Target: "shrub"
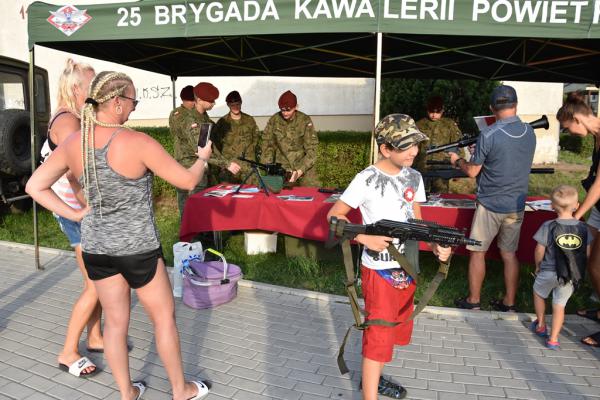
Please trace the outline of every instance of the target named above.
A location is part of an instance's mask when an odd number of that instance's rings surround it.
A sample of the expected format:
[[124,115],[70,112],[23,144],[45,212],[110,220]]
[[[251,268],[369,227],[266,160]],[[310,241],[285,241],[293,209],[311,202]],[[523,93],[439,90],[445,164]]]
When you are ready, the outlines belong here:
[[559,144],[561,149],[573,152],[587,157],[592,155],[594,148],[594,139],[593,135],[588,135],[584,137],[566,134],[560,136],[559,140]]

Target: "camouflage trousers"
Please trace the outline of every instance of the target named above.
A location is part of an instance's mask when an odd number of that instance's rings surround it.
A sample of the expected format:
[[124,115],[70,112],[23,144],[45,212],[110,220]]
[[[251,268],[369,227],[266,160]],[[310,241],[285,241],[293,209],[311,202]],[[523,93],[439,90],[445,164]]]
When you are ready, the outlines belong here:
[[205,179],[202,182],[197,185],[194,189],[190,191],[178,189],[176,188],[178,205],[180,217],[181,220],[183,213],[185,204],[189,196],[199,192],[207,188],[208,185]]

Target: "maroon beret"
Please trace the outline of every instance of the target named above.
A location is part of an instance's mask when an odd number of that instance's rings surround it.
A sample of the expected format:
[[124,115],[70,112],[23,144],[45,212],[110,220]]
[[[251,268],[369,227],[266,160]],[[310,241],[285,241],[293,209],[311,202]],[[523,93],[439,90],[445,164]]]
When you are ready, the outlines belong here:
[[427,110],[430,111],[439,111],[443,109],[444,107],[444,102],[441,96],[433,96],[428,99],[427,106]]
[[280,96],[278,103],[279,108],[289,107],[291,108],[296,106],[297,104],[297,99],[295,95],[290,91],[289,90],[285,92]]
[[180,93],[180,97],[182,101],[194,101],[194,87],[190,85],[188,85],[183,88]]
[[231,91],[226,97],[226,103],[241,103],[242,101],[242,99],[239,93],[240,92],[233,90],[235,91]]
[[214,102],[219,96],[219,92],[217,88],[210,83],[206,82],[201,82],[195,86],[193,92],[196,98],[209,102]]

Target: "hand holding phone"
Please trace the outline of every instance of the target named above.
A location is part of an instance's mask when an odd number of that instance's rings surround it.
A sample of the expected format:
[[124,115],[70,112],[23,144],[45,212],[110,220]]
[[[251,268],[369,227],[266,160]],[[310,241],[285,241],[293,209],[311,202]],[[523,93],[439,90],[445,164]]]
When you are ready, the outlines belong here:
[[198,140],[198,147],[205,147],[210,139],[210,134],[214,125],[213,123],[201,123],[200,126],[200,134]]

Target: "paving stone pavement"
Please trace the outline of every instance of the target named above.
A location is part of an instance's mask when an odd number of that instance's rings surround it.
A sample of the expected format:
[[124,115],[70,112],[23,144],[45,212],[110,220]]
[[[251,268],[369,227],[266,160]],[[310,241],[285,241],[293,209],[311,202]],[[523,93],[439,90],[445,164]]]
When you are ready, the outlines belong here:
[[[272,399],[295,400],[359,399],[360,333],[353,332],[345,355],[352,373],[343,377],[338,372],[335,357],[341,340],[353,317],[343,298],[244,282],[235,301],[211,310],[192,310],[177,300],[176,309],[186,374],[190,378],[206,379],[212,383],[212,391],[207,400],[253,400]],[[449,309],[428,307],[416,320],[412,344],[396,350],[394,360],[383,371],[407,387],[410,399],[459,400],[518,399],[600,399],[600,351],[580,344],[581,335],[600,329],[599,325],[575,316],[569,316],[561,341],[561,351],[549,351],[527,329],[529,316],[492,314],[487,312],[459,312]],[[41,255],[44,271],[34,271],[32,247],[0,241],[0,399],[60,400],[75,399],[119,399],[108,366],[100,353],[89,357],[105,371],[89,379],[76,378],[56,368],[56,355],[61,347],[71,306],[79,293],[81,281],[72,253],[43,249]],[[134,347],[130,355],[132,377],[145,379],[149,387],[144,400],[170,399],[169,384],[156,351],[151,325],[134,294],[129,338]],[[85,348],[84,338],[79,347]]]

